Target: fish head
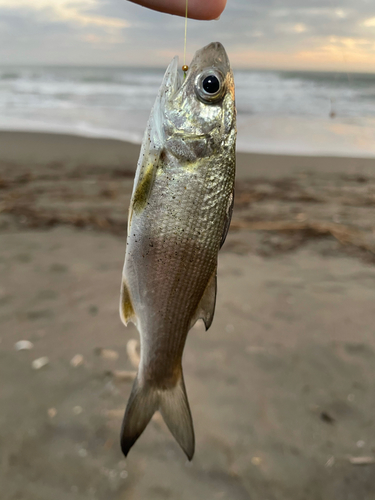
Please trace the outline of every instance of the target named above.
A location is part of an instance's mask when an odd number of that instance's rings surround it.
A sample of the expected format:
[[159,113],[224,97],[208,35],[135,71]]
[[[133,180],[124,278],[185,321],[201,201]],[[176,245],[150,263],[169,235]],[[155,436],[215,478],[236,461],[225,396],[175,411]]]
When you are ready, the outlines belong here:
[[181,81],[178,74],[178,61],[177,57],[172,61],[166,73],[159,95],[158,109],[160,120],[160,133],[164,143],[164,147],[181,160],[192,161],[198,157],[208,156],[214,154],[216,149],[226,145],[229,140],[234,144],[236,129],[236,118],[234,81],[228,57],[224,48],[218,41],[204,47],[196,52],[184,79]]

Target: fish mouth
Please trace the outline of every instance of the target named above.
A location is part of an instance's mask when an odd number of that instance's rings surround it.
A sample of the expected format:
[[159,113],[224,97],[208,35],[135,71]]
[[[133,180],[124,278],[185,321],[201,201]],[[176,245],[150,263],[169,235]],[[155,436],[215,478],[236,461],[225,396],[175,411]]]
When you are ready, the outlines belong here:
[[204,47],[196,52],[192,60],[189,71],[193,72],[200,71],[205,68],[212,67],[216,68],[222,71],[224,75],[230,70],[230,65],[228,57],[226,52],[223,46],[220,42],[213,42]]

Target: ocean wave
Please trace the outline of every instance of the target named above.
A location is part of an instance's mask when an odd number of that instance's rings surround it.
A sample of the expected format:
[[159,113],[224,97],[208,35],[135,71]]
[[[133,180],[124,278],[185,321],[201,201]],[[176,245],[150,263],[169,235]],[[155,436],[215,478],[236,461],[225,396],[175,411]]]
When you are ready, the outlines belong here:
[[[100,131],[125,138],[142,136],[147,117],[155,99],[164,71],[160,69],[136,68],[74,67],[0,67],[0,118],[3,128],[8,123],[22,123],[24,127],[42,126],[74,131]],[[237,111],[241,123],[253,123],[253,119],[266,124],[262,129],[265,136],[264,144],[269,144],[267,135],[273,134],[272,140],[279,148],[283,145],[276,138],[276,130],[271,124],[288,123],[293,130],[297,121],[311,132],[309,122],[314,127],[321,127],[322,120],[343,125],[342,130],[349,131],[345,124],[349,120],[354,120],[360,129],[368,126],[364,124],[365,119],[375,119],[375,75],[303,72],[257,71],[237,70],[235,74]],[[245,124],[246,130],[260,139],[252,128]],[[134,122],[140,123],[140,127],[134,126]],[[146,117],[138,121],[137,116]],[[286,144],[291,141],[284,139]]]

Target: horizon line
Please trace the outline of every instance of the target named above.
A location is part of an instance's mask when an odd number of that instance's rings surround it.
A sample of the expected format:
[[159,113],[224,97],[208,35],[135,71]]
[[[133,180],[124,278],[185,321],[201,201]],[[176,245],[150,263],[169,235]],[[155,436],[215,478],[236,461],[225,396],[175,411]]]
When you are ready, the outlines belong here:
[[[140,65],[128,64],[90,64],[68,63],[51,63],[47,62],[43,63],[6,63],[0,62],[0,69],[3,67],[13,68],[20,67],[32,67],[77,68],[97,68],[120,69],[147,69],[165,71],[167,66]],[[308,68],[299,68],[294,66],[286,67],[270,67],[248,66],[238,66],[234,65],[230,67],[234,71],[268,71],[289,72],[293,71],[317,73],[346,73],[375,75],[375,68],[371,71],[367,71],[355,69],[340,69]]]

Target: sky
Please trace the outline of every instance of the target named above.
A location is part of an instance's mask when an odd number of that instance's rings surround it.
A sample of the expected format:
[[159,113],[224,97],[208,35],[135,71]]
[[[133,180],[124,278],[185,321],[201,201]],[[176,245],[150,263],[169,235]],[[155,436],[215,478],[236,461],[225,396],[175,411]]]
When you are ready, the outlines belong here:
[[[232,66],[236,68],[255,68],[375,72],[375,0],[228,0],[227,6],[219,21],[188,21],[187,50],[187,64],[197,49],[213,41],[221,41],[227,50]],[[184,19],[148,10],[125,0],[0,0],[0,64],[107,65],[146,66],[165,67],[174,55],[183,56]]]

